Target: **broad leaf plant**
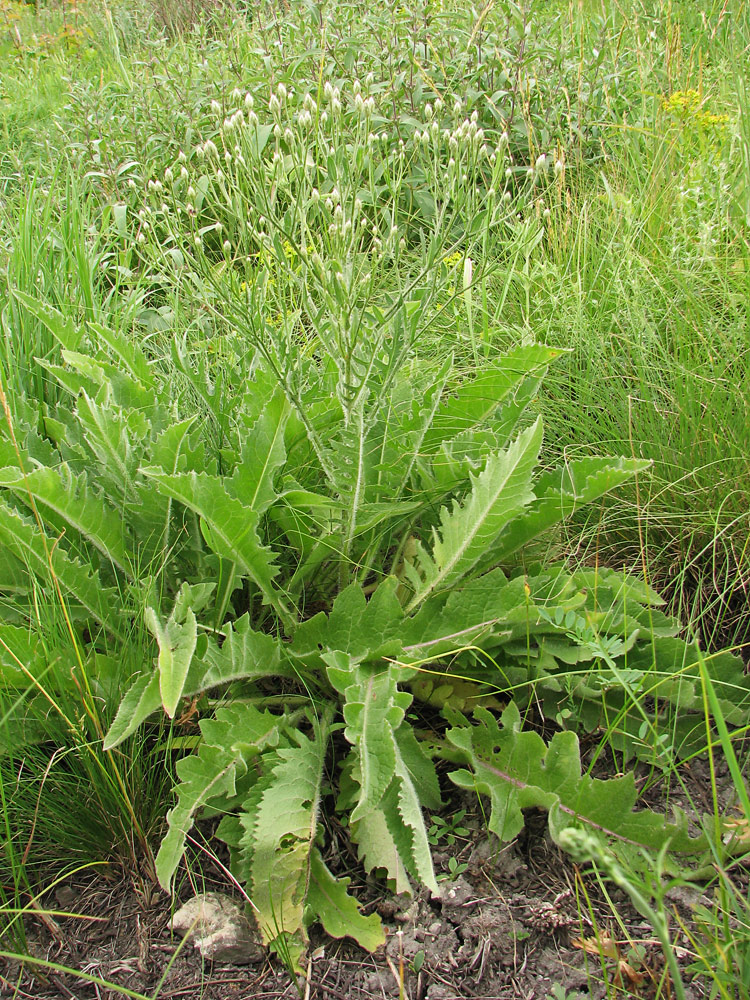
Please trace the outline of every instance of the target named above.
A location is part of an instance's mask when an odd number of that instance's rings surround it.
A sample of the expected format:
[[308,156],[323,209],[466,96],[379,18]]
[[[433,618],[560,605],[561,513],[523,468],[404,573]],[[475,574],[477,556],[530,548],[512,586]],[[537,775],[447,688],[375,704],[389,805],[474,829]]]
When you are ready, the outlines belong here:
[[[196,417],[180,417],[170,399],[170,385],[139,346],[94,323],[74,331],[53,310],[25,301],[59,336],[61,361],[44,365],[63,390],[61,404],[41,410],[19,400],[0,444],[0,584],[10,611],[0,629],[4,648],[29,667],[25,673],[3,658],[3,681],[20,687],[44,667],[45,651],[31,644],[26,623],[34,597],[29,579],[58,588],[85,655],[94,656],[98,640],[125,644],[132,628],[148,629],[153,656],[132,678],[104,742],[111,750],[161,713],[176,721],[187,704],[199,712],[199,736],[175,764],[179,779],[155,868],[162,886],[172,886],[192,824],[201,816],[221,817],[215,834],[230,846],[233,873],[246,888],[259,931],[269,946],[299,964],[311,921],[374,950],[384,938],[378,916],[365,916],[326,862],[328,818],[337,814],[363,865],[401,893],[417,882],[438,891],[424,815],[444,803],[436,762],[445,761],[451,782],[489,798],[489,829],[505,841],[518,835],[528,805],[547,809],[553,838],[579,825],[634,847],[695,851],[684,821],[637,810],[633,776],[599,782],[582,771],[576,734],[562,729],[547,744],[522,721],[532,701],[560,723],[572,706],[581,726],[605,728],[626,753],[649,752],[650,715],[632,717],[635,692],[678,707],[686,733],[699,722],[700,692],[696,659],[648,585],[622,573],[539,558],[558,549],[558,530],[564,519],[646,467],[639,460],[589,457],[540,470],[543,425],[532,409],[539,382],[557,352],[539,345],[520,347],[465,380],[449,382],[450,367],[388,362],[416,311],[405,301],[383,330],[381,314],[361,317],[371,351],[369,368],[359,379],[323,352],[308,358],[304,381],[283,381],[259,350],[248,373],[224,384],[226,420],[218,448]],[[729,720],[745,687],[740,661],[726,654],[711,661]],[[205,396],[217,385],[176,343],[175,368]]]

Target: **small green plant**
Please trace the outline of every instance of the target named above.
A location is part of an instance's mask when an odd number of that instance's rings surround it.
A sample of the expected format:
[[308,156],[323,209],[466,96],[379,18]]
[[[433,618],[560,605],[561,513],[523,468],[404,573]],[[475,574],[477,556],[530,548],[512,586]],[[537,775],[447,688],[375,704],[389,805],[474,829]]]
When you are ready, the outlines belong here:
[[450,856],[447,863],[448,870],[438,875],[437,880],[438,882],[455,879],[464,873],[468,867],[467,863],[458,862],[454,856]]
[[449,846],[453,846],[459,838],[465,838],[470,835],[470,831],[461,825],[466,815],[466,810],[460,810],[448,818],[438,815],[433,815],[428,830],[428,839],[432,847],[436,847],[442,842]]

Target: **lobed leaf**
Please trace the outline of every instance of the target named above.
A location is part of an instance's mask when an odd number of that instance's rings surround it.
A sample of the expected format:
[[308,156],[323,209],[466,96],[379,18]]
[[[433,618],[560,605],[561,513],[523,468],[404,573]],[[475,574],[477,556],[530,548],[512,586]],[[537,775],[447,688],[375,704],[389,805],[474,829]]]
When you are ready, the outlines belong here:
[[603,781],[582,773],[577,735],[568,731],[556,733],[548,745],[533,731],[522,732],[518,707],[511,701],[503,714],[501,724],[485,708],[475,710],[476,724],[458,723],[447,732],[447,740],[458,749],[471,770],[459,770],[451,774],[451,780],[460,787],[488,795],[492,804],[488,828],[504,841],[516,838],[523,826],[523,809],[534,806],[548,810],[550,831],[557,842],[565,827],[585,825],[633,847],[659,850],[667,844],[673,851],[693,853],[706,847],[704,837],[690,838],[684,816],[672,825],[662,816],[648,810],[635,811],[637,792],[633,774]]

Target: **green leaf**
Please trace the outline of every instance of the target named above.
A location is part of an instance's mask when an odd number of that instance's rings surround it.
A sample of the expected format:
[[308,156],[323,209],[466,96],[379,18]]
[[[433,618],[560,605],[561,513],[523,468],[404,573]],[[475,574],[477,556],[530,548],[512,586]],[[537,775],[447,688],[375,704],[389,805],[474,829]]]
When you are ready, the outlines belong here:
[[542,475],[534,485],[535,497],[524,511],[505,528],[493,546],[493,559],[497,562],[504,560],[545,530],[559,523],[582,506],[595,500],[651,466],[651,461],[622,458],[595,457],[581,459]]
[[690,853],[704,849],[705,837],[689,837],[684,815],[676,824],[669,824],[663,816],[647,810],[635,811],[637,792],[633,774],[602,781],[582,773],[577,735],[568,731],[555,733],[548,746],[535,731],[521,732],[520,712],[512,701],[503,714],[501,727],[490,712],[480,708],[475,711],[476,725],[456,724],[447,732],[447,740],[460,750],[471,771],[460,770],[451,774],[451,780],[460,787],[489,795],[491,804],[489,829],[505,842],[519,835],[523,825],[523,808],[538,807],[548,811],[550,831],[557,843],[562,830],[570,826],[588,826],[631,847],[658,849],[668,843],[671,850]]
[[123,637],[123,626],[117,619],[116,609],[120,606],[120,597],[118,592],[103,585],[98,575],[91,567],[80,562],[57,540],[43,536],[36,523],[0,501],[0,541],[35,574],[43,580],[48,580],[52,572],[62,591],[74,599],[95,619],[112,634]]
[[429,595],[456,584],[484,557],[500,532],[534,497],[530,484],[541,446],[543,434],[541,417],[519,436],[509,448],[489,457],[482,474],[471,477],[472,489],[462,506],[454,499],[452,509],[443,508],[440,527],[433,531],[433,550],[431,556],[420,546],[417,551],[415,571],[409,576],[416,592],[406,608],[407,613],[416,609]]
[[155,638],[159,647],[158,664],[160,693],[163,706],[168,716],[173,718],[184,688],[188,672],[197,643],[197,621],[191,608],[186,609],[184,622],[178,622],[171,616],[163,625],[154,609],[147,607],[144,613],[144,620],[149,630]]
[[157,672],[140,674],[124,696],[113,721],[105,737],[103,744],[104,750],[111,750],[122,742],[136,730],[146,718],[158,711],[161,706],[160,678]]
[[385,935],[380,918],[376,913],[363,917],[355,900],[345,891],[351,879],[345,878],[336,879],[326,866],[317,848],[313,848],[310,860],[310,882],[307,895],[307,904],[320,921],[328,934],[334,938],[353,937],[360,946],[368,951],[373,952],[385,942]]
[[397,760],[397,748],[394,732],[400,725],[411,702],[411,695],[398,690],[396,668],[391,665],[379,668],[364,666],[352,661],[348,654],[337,651],[327,651],[322,658],[326,662],[329,681],[343,696],[343,712],[346,725],[345,736],[349,742],[358,747],[361,791],[359,801],[350,818],[355,821],[368,811],[377,807],[393,779]]
[[281,391],[273,394],[256,420],[246,428],[242,445],[241,459],[232,477],[227,483],[228,490],[246,506],[260,514],[266,511],[276,498],[274,479],[278,470],[284,463],[286,456],[284,432],[289,415],[289,406]]
[[181,780],[176,789],[178,802],[167,814],[169,829],[160,847],[156,860],[156,872],[160,883],[168,892],[172,877],[184,852],[186,837],[198,809],[217,796],[231,796],[235,794],[237,779],[245,774],[249,760],[266,747],[275,745],[278,739],[278,720],[269,713],[261,713],[250,704],[217,709],[215,720],[202,720],[200,727],[204,740],[196,754],[182,759],[176,764],[177,774]]
[[316,725],[315,739],[311,740],[302,733],[293,734],[298,746],[278,749],[268,785],[262,796],[250,837],[252,841],[252,886],[253,912],[265,942],[278,950],[289,948],[294,958],[299,956],[305,944],[304,909],[310,874],[311,853],[317,832],[324,761],[327,747],[327,729],[325,724]]
[[43,302],[36,296],[31,296],[17,289],[12,289],[12,295],[56,338],[64,349],[77,350],[83,335],[83,329],[76,326],[71,316],[66,316],[58,310],[47,303]]
[[396,755],[396,764],[394,770],[394,778],[388,791],[383,798],[382,807],[388,828],[406,869],[421,883],[437,894],[438,888],[433,867],[431,850],[424,821],[421,801],[408,769],[399,751]]
[[133,575],[131,565],[133,561],[127,547],[122,517],[106,503],[105,498],[92,492],[85,473],[75,476],[68,465],[63,463],[56,469],[44,467],[37,468],[24,475],[17,469],[0,469],[0,486],[10,489],[23,501],[27,503],[29,494],[37,501],[49,507],[99,550],[106,560],[110,561],[129,576]]
[[105,344],[116,356],[118,367],[128,373],[133,380],[145,388],[154,389],[154,382],[150,366],[147,358],[136,340],[131,337],[125,337],[100,323],[88,322],[88,329],[100,342]]
[[561,351],[537,345],[531,345],[513,351],[494,365],[478,374],[476,378],[461,385],[443,404],[436,413],[430,430],[425,434],[423,448],[425,454],[435,454],[443,441],[449,441],[457,436],[492,424],[501,403],[522,387],[529,377],[542,375],[550,361],[559,356]]
[[251,578],[261,591],[264,602],[273,606],[287,626],[293,629],[296,617],[288,606],[283,593],[274,583],[279,571],[275,564],[275,555],[271,549],[261,544],[258,534],[259,514],[226,492],[223,481],[219,478],[193,472],[182,474],[170,475],[152,466],[140,471],[155,482],[162,493],[179,501],[202,517],[208,527],[207,540],[217,554],[239,565],[241,571]]
[[277,638],[252,630],[250,615],[244,615],[234,623],[229,622],[224,627],[224,635],[221,644],[214,637],[208,636],[206,651],[201,655],[195,657],[185,689],[185,696],[193,696],[218,685],[237,680],[256,680],[270,676],[294,678],[298,676],[285,656],[282,644]]

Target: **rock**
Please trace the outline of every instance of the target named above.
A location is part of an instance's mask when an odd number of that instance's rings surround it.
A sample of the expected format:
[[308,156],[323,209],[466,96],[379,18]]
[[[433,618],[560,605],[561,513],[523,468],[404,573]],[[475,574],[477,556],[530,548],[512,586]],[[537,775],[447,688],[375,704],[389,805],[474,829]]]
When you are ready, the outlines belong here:
[[193,946],[200,951],[202,957],[210,961],[237,964],[250,964],[262,961],[265,955],[253,927],[238,905],[227,895],[209,891],[193,897],[174,914],[171,925],[174,932],[181,936],[193,934]]
[[441,885],[441,889],[439,898],[442,903],[444,909],[460,907],[464,906],[477,896],[471,884],[462,876],[460,876],[452,881],[444,881]]

